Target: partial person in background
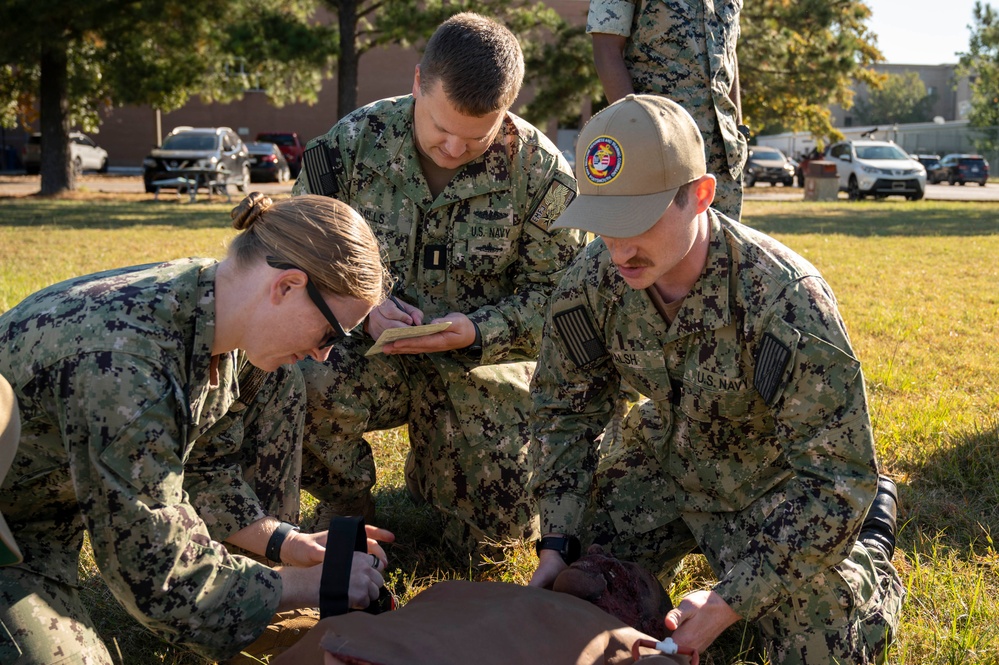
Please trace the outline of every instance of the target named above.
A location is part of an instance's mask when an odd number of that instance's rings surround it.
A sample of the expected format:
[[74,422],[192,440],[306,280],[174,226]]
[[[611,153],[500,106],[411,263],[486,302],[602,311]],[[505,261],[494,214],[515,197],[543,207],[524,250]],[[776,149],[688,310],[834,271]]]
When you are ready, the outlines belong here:
[[586,30],[592,37],[595,64],[609,104],[632,93],[663,95],[680,104],[695,118],[706,147],[707,170],[716,178],[716,194],[712,207],[737,221],[741,216],[743,193],[742,176],[747,157],[747,141],[740,129],[741,109],[736,45],[740,32],[739,21],[743,0],[693,0],[689,2],[668,2],[664,0],[590,0]]
[[[0,568],[0,659],[1,663],[113,662],[80,596],[78,572],[84,537],[88,535],[95,562],[110,591],[135,619],[164,639],[215,660],[230,657],[255,639],[279,610],[318,606],[326,533],[304,534],[282,519],[297,517],[304,385],[296,363],[307,355],[324,361],[333,342],[359,323],[384,296],[385,278],[375,238],[362,218],[346,205],[320,196],[275,202],[255,192],[231,212],[238,231],[225,260],[189,259],[117,269],[67,280],[31,295],[0,316],[0,373],[10,381],[20,407],[22,429],[17,453],[0,489],[0,508],[24,558],[19,564]],[[378,595],[386,555],[374,539],[392,540],[391,533],[373,528],[368,531],[370,554],[357,553],[350,562],[350,601],[362,608]],[[223,542],[282,564],[276,568],[229,551]]]
[[[450,18],[435,31],[415,72],[411,95],[381,100],[354,111],[307,145],[303,169],[293,191],[335,197],[356,208],[372,226],[394,280],[394,295],[372,311],[363,327],[367,334],[338,341],[326,362],[302,361],[309,402],[304,440],[303,487],[320,499],[320,524],[336,514],[374,515],[375,461],[364,433],[407,425],[410,447],[405,467],[406,486],[416,502],[428,501],[444,518],[446,539],[463,549],[474,549],[480,541],[532,536],[537,519],[526,489],[529,391],[546,308],[554,285],[583,244],[582,232],[550,228],[576,194],[575,180],[564,157],[543,133],[509,111],[520,90],[525,65],[517,37],[497,22],[470,12]],[[383,354],[364,355],[384,330],[432,322],[450,322],[446,331],[388,344]]]

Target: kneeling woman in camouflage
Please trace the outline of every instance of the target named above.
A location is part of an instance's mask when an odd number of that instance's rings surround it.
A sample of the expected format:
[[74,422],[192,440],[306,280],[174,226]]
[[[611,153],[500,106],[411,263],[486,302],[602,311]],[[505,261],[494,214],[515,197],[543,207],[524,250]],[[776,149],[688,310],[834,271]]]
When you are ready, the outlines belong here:
[[[215,659],[227,658],[255,639],[278,610],[317,606],[326,533],[304,535],[282,524],[276,516],[296,515],[304,385],[295,363],[308,355],[323,362],[334,339],[359,323],[384,296],[386,284],[376,242],[364,220],[344,204],[324,197],[301,197],[276,203],[253,193],[233,211],[234,227],[240,231],[224,260],[188,259],[108,271],[62,282],[38,292],[0,316],[0,371],[14,387],[23,423],[18,452],[0,490],[0,507],[24,556],[23,562],[0,571],[0,663],[112,663],[79,596],[77,568],[84,532],[88,534],[100,572],[117,599],[137,620],[167,639]],[[377,595],[386,556],[375,540],[391,540],[388,531],[368,530],[370,554],[356,553],[351,572],[350,601],[361,608]],[[289,565],[273,568],[227,550],[221,541]]]

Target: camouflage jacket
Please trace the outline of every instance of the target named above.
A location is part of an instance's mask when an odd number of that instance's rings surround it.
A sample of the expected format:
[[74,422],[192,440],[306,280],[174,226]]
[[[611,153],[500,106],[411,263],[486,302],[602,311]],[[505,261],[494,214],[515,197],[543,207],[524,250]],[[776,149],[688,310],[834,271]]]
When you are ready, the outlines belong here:
[[[531,483],[540,503],[542,532],[580,532],[579,519],[597,463],[595,440],[609,419],[622,379],[655,402],[663,426],[652,452],[675,485],[680,510],[712,512],[740,511],[778,488],[786,497],[745,549],[749,555],[714,587],[744,618],[759,616],[816,574],[840,562],[849,552],[877,487],[876,462],[863,377],[829,287],[812,265],[773,239],[710,211],[711,236],[706,268],[669,325],[646,292],[630,289],[614,268],[602,240],[591,243],[569,270],[556,292],[533,382],[535,476]],[[631,496],[633,510],[654,515],[656,509]]]
[[443,378],[458,414],[469,400],[481,403],[471,372],[479,366],[536,359],[548,298],[568,264],[582,247],[583,233],[570,229],[550,230],[550,225],[575,196],[576,185],[569,166],[553,144],[539,130],[509,112],[495,140],[482,156],[463,166],[437,198],[432,198],[420,166],[413,135],[413,97],[406,96],[382,100],[357,110],[340,120],[327,134],[308,142],[304,165],[293,192],[328,195],[347,202],[367,219],[379,240],[385,260],[396,282],[395,295],[423,310],[427,321],[451,312],[463,312],[478,326],[482,339],[482,358],[459,352],[431,354],[426,356]]
[[[215,324],[215,261],[191,258],[153,266],[138,266],[72,279],[41,290],[0,316],[0,371],[14,386],[20,405],[23,425],[19,449],[0,493],[0,505],[26,557],[22,567],[68,584],[76,584],[79,553],[86,529],[100,570],[116,598],[143,623],[172,639],[215,657],[232,655],[233,646],[250,642],[267,624],[281,600],[281,578],[274,570],[245,557],[232,555],[218,541],[265,515],[253,492],[227,463],[227,450],[205,451],[194,444],[205,434],[216,445],[225,437],[213,427],[236,405],[242,354],[217,355],[217,379],[212,381],[212,348]],[[213,516],[213,534],[198,514],[202,509]]]
[[705,137],[715,136],[718,131],[724,142],[731,175],[737,179],[741,176],[747,153],[746,139],[738,132],[738,110],[729,95],[738,76],[736,46],[740,32],[739,21],[743,0],[704,0],[692,2],[678,2],[662,0],[590,0],[586,33],[604,33],[629,37],[623,54],[636,93],[661,94],[677,102],[690,112]]

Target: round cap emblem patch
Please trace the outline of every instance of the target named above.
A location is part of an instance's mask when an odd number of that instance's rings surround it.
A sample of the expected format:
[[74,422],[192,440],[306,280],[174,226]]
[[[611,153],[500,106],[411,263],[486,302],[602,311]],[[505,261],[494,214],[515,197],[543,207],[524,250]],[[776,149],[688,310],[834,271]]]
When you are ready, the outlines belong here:
[[586,151],[585,172],[587,179],[597,185],[607,184],[616,178],[619,174],[623,164],[623,151],[619,143],[613,138],[606,136],[600,136],[592,141]]

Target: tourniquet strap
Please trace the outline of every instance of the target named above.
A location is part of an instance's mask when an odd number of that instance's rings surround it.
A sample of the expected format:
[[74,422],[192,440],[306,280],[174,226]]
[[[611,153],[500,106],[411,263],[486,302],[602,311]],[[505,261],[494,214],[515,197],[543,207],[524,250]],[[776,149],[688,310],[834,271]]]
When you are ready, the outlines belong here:
[[337,516],[332,518],[329,527],[320,586],[320,618],[345,614],[349,609],[349,587],[353,553],[358,551],[367,552],[367,542],[364,519],[360,516],[346,517]]

